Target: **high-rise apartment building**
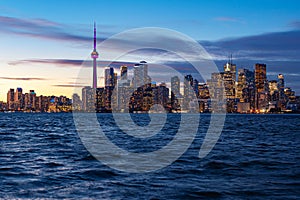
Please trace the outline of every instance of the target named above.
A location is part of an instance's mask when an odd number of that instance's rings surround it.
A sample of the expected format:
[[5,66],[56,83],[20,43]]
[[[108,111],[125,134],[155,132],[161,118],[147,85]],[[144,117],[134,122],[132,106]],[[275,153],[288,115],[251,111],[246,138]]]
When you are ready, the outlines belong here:
[[239,102],[250,102],[251,100],[251,94],[253,94],[253,92],[249,90],[254,89],[254,72],[247,69],[239,69],[238,72],[238,78],[236,86],[236,98],[240,99],[239,100]]
[[161,83],[160,85],[154,88],[153,89],[153,104],[159,104],[161,105],[165,108],[167,108],[167,104],[169,103],[169,89],[167,88],[165,83]]
[[270,99],[268,100],[273,101],[278,101],[279,99],[279,95],[278,84],[277,80],[272,80],[268,82],[269,84],[269,89]]
[[8,92],[7,94],[7,98],[8,110],[14,110],[14,98],[15,94],[14,89],[11,88]]
[[30,90],[29,93],[29,103],[28,108],[32,109],[30,110],[35,110],[36,106],[36,94],[34,90]]
[[105,67],[104,72],[105,77],[104,78],[105,83],[105,87],[111,87],[115,86],[114,69],[113,67]]
[[121,75],[120,73],[121,77],[120,75],[120,80],[127,80],[128,78],[128,67],[126,66],[122,66],[120,67],[120,71]]
[[266,64],[257,64],[259,63],[255,64],[255,81],[256,89],[257,93],[264,92],[266,91],[267,75],[266,77]]
[[78,111],[82,110],[82,101],[80,99],[79,95],[76,93],[72,95],[72,110],[74,111]]
[[279,92],[279,96],[280,100],[284,99],[284,87],[285,89],[284,75],[282,74],[278,74],[278,87],[277,85]]
[[142,87],[147,84],[151,83],[151,79],[148,75],[148,67],[147,62],[143,61],[142,60],[139,64],[135,64],[134,69],[133,85],[134,89],[137,89],[138,87]]
[[121,75],[119,81],[118,79],[117,96],[117,110],[120,112],[128,112],[128,110],[131,94],[132,96],[133,91],[132,87],[130,85],[130,80],[128,80],[128,70],[127,66],[122,66],[121,65],[120,70]]
[[268,106],[268,83],[266,73],[266,64],[261,64],[257,63],[256,65],[255,63],[255,75],[256,101],[256,110],[258,110],[260,112],[264,112],[267,110]]
[[14,109],[19,111],[24,108],[24,102],[23,97],[22,88],[17,88],[15,92],[14,99],[15,104],[15,108]]
[[96,101],[95,96],[95,91],[96,93],[95,89],[90,87],[91,86],[87,86],[83,88],[82,89],[82,107],[84,111],[89,112],[95,112],[95,105]]
[[180,96],[180,78],[177,76],[173,76],[175,77],[171,77],[171,91],[173,94],[178,96],[179,94]]
[[223,81],[224,81],[225,94],[227,99],[234,99],[235,97],[236,87],[235,89],[236,75],[236,65],[231,63],[232,62],[229,62],[224,65]]

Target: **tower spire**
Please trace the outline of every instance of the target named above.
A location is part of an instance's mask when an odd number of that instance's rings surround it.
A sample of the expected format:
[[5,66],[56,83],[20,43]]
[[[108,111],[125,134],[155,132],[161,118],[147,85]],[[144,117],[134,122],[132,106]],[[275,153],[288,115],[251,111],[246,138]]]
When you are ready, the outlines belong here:
[[99,55],[96,49],[96,24],[94,21],[94,39],[93,50],[91,54],[91,58],[93,59],[93,79],[92,88],[96,89],[97,87],[97,59]]
[[94,22],[94,50],[96,50],[96,22]]

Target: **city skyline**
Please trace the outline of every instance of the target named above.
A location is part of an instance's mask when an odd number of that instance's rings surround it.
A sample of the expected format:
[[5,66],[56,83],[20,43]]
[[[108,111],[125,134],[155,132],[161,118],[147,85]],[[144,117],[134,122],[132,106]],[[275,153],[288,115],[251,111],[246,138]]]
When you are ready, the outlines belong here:
[[[18,1],[11,2],[7,1],[0,6],[1,13],[0,18],[1,54],[0,100],[5,102],[7,89],[21,87],[25,90],[34,89],[37,93],[47,95],[59,95],[63,94],[71,97],[75,87],[80,87],[90,84],[89,80],[84,80],[75,84],[82,62],[90,59],[92,35],[90,31],[94,21],[98,21],[97,28],[100,42],[114,34],[132,28],[151,26],[160,26],[177,30],[194,38],[210,53],[220,70],[227,59],[228,55],[232,54],[237,67],[252,69],[255,63],[267,63],[269,79],[275,79],[279,73],[284,74],[288,85],[299,94],[300,90],[300,76],[298,68],[300,62],[298,57],[300,32],[298,11],[299,1],[293,1],[288,4],[283,1],[262,2],[248,1],[241,2],[231,1],[225,3],[220,1],[212,2],[201,2],[195,1],[185,2],[185,9],[181,9],[182,1],[173,1],[171,6],[165,2],[141,2],[133,1],[127,2],[117,1],[113,2],[99,1],[91,8],[89,3],[77,2],[71,5],[66,2],[58,2],[51,5],[40,2],[28,1],[24,2]],[[147,60],[148,63],[163,64],[167,61],[172,62],[184,69],[185,65],[174,60],[172,56],[164,54],[164,59],[156,52],[143,52],[126,58],[123,62],[134,63],[140,60]],[[100,62],[98,62],[98,71],[102,71],[110,61],[100,57]],[[126,44],[121,42],[110,48],[97,50],[112,52]],[[148,14],[141,14],[139,18],[134,17],[133,10],[148,10]],[[110,14],[110,8],[114,8],[114,14]],[[77,11],[78,15],[67,15]],[[100,78],[105,75],[98,72]],[[279,13],[274,17],[274,12]]]
[[[228,61],[223,65],[223,71],[212,72],[209,78],[205,80],[199,73],[200,80],[190,74],[180,74],[183,80],[167,72],[167,79],[171,76],[170,80],[158,82],[149,75],[149,69],[147,61],[142,61],[135,63],[131,70],[125,65],[118,65],[120,77],[113,66],[117,63],[112,63],[105,67],[103,71],[104,76],[102,84],[98,87],[97,59],[100,55],[97,51],[97,39],[96,22],[94,22],[93,35],[93,49],[91,53],[92,62],[85,63],[88,67],[86,71],[92,75],[92,82],[91,86],[84,86],[81,91],[81,97],[76,93],[72,94],[73,101],[65,96],[57,97],[53,95],[47,97],[42,95],[36,96],[35,90],[30,90],[29,93],[23,93],[23,89],[19,86],[15,92],[12,87],[7,93],[7,100],[5,105],[2,101],[0,107],[1,111],[46,112],[70,112],[73,110],[78,111],[97,112],[149,112],[155,104],[159,104],[168,112],[187,112],[191,109],[201,112],[216,112],[220,108],[225,109],[229,113],[257,113],[291,111],[299,112],[299,97],[290,87],[286,87],[283,73],[278,75],[276,80],[267,80],[267,64],[255,63],[253,71],[245,68],[237,68],[237,65],[233,63],[232,54],[230,56]],[[217,107],[213,106],[214,101],[221,103],[226,99],[226,106]],[[89,65],[92,65],[92,73],[89,72]],[[130,71],[133,71],[132,76],[129,78]]]
[[[148,74],[148,63],[142,60],[132,68],[133,76],[128,78],[128,67],[123,65],[119,67],[120,74],[116,73],[114,67],[109,66],[104,68],[105,77],[103,86],[95,87],[94,78],[92,80],[91,86],[86,86],[82,88],[81,98],[77,93],[72,94],[72,99],[62,95],[57,97],[53,95],[49,96],[37,95],[34,90],[23,93],[23,89],[19,87],[15,90],[12,88],[7,91],[7,103],[0,102],[0,111],[7,111],[40,112],[71,112],[71,110],[93,112],[147,112],[152,109],[156,110],[152,106],[159,103],[167,112],[186,112],[193,108],[201,112],[216,112],[217,107],[213,107],[212,102],[216,101],[220,103],[226,100],[226,111],[229,113],[264,113],[269,112],[273,113],[292,112],[299,112],[300,99],[292,88],[286,87],[285,76],[279,73],[276,80],[267,80],[267,64],[256,63],[253,71],[243,68],[239,68],[230,60],[223,67],[223,71],[219,72],[213,72],[207,82],[202,82],[198,80],[190,74],[185,75],[182,80],[177,76],[170,76],[170,83],[152,81],[151,77]],[[95,77],[95,70],[92,68],[92,78]],[[91,65],[96,66],[95,61]],[[95,52],[95,47],[91,55]],[[190,106],[193,101],[194,106]],[[157,109],[156,112],[162,112]],[[196,106],[197,102],[200,107]]]

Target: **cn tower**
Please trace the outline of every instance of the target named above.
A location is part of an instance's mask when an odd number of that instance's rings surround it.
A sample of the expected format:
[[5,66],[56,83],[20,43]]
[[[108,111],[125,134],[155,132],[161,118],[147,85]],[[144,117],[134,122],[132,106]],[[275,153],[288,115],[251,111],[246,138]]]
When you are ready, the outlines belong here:
[[96,50],[96,23],[94,23],[94,46],[93,50],[91,54],[91,58],[93,59],[93,81],[92,88],[95,89],[97,88],[97,59],[99,55],[97,51]]

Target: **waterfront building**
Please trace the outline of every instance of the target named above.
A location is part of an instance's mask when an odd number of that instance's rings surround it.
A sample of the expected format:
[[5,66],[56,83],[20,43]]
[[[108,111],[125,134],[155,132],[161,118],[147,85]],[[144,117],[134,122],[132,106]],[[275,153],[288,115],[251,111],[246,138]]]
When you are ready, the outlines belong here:
[[139,64],[135,64],[134,69],[134,74],[133,81],[132,79],[134,89],[136,89],[145,85],[151,83],[151,79],[148,74],[148,67],[147,62],[143,61],[142,60]]
[[120,70],[121,74],[119,81],[118,79],[117,90],[117,104],[116,111],[121,112],[128,112],[130,98],[133,92],[133,89],[130,84],[130,80],[128,80],[128,75],[127,77],[128,70],[127,66],[121,66]]
[[36,94],[34,90],[30,90],[29,93],[29,99],[27,107],[27,109],[31,110],[35,110],[36,106]]
[[121,66],[120,69],[121,77],[120,75],[120,80],[127,80],[128,78],[128,67],[126,66]]
[[15,92],[13,88],[12,88],[8,91],[7,96],[7,100],[8,110],[13,110],[15,109],[14,104],[14,100]]
[[82,102],[78,94],[76,93],[72,95],[72,110],[77,111],[83,110],[82,109]]
[[194,100],[196,97],[196,95],[193,89],[195,88],[193,86],[194,80],[191,74],[184,76],[184,98],[183,105],[181,105],[181,108],[184,110],[189,110],[190,106],[190,102]]
[[266,64],[261,64],[257,63],[256,65],[255,63],[255,81],[256,89],[257,93],[264,92],[266,91],[265,85],[267,81],[266,70]]
[[15,103],[14,108],[15,110],[20,111],[24,108],[24,102],[22,88],[17,88],[14,95],[14,105]]
[[175,77],[171,77],[171,102],[172,110],[174,110],[176,112],[181,109],[180,108],[179,98],[183,98],[182,97],[180,93],[180,78],[177,76],[173,76]]
[[224,65],[223,81],[225,90],[225,94],[227,99],[234,99],[235,97],[235,91],[236,73],[236,65],[231,63],[232,62],[229,62]]
[[255,91],[254,76],[254,72],[247,69],[239,69],[238,72],[238,77],[236,87],[236,97],[238,101],[237,106],[238,112],[249,112],[254,109],[255,109]]
[[198,83],[198,94],[199,108],[199,112],[203,113],[204,112],[209,112],[210,106],[210,97],[208,85],[205,83]]
[[284,110],[286,107],[287,100],[284,92],[285,86],[284,75],[282,74],[278,74],[278,82],[279,98],[278,107],[282,110]]
[[173,76],[175,77],[171,77],[171,91],[175,96],[179,96],[180,94],[180,78],[177,76]]
[[284,75],[282,74],[278,74],[278,84],[277,89],[278,87],[280,99],[283,99],[284,97],[284,87],[285,89]]
[[261,64],[257,63],[256,65],[255,63],[255,84],[256,92],[255,90],[256,96],[256,100],[255,107],[258,113],[259,112],[265,112],[268,108],[268,83],[266,73],[266,64]]
[[82,105],[83,111],[90,112],[95,112],[95,105],[96,101],[95,96],[96,89],[89,87],[91,86],[87,86],[83,88],[82,89]]
[[104,72],[104,77],[105,87],[113,87],[115,84],[114,72],[114,68],[112,67],[105,67]]
[[97,88],[96,91],[96,112],[106,112],[105,105],[105,88],[101,87],[102,88]]
[[269,92],[270,96],[269,101],[274,102],[278,102],[279,100],[279,92],[277,80],[273,80],[269,81]]
[[153,104],[159,104],[163,106],[165,108],[169,107],[168,106],[169,100],[169,90],[166,85],[165,83],[161,83],[160,85],[153,88]]

